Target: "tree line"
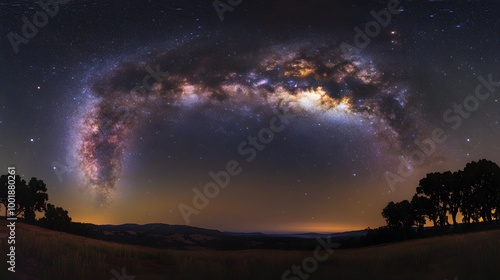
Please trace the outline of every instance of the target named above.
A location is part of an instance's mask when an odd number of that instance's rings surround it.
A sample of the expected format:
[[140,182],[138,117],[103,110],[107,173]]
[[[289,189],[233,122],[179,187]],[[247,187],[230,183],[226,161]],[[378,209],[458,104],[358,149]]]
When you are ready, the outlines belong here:
[[420,180],[416,192],[410,201],[404,200],[396,203],[392,201],[383,209],[382,214],[387,224],[387,228],[398,231],[409,232],[415,229],[421,232],[428,221],[432,222],[434,229],[443,229],[450,225],[449,220],[450,216],[453,226],[457,226],[457,215],[461,214],[463,224],[484,223],[500,220],[500,168],[496,163],[483,159],[477,162],[473,161],[467,164],[463,170],[430,173]]
[[[16,174],[15,181],[15,204],[12,211],[15,217],[23,218],[27,222],[33,223],[37,222],[36,216],[36,212],[43,212],[44,216],[37,221],[42,225],[50,228],[63,229],[67,227],[71,224],[71,219],[69,216],[67,211],[62,208],[46,202],[49,198],[47,193],[47,189],[46,185],[43,181],[33,177],[27,182],[20,176]],[[5,206],[5,217],[8,217],[8,190],[8,175],[0,175],[0,205]]]

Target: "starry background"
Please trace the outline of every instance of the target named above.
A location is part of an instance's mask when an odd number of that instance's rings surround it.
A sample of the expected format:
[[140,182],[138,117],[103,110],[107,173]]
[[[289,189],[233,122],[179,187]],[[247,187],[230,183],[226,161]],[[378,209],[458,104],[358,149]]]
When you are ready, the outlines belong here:
[[[239,161],[242,170],[199,215],[192,215],[190,225],[232,231],[292,232],[329,232],[382,226],[381,210],[388,202],[411,198],[420,179],[429,171],[459,170],[469,161],[486,158],[500,163],[500,119],[498,93],[494,93],[455,130],[443,120],[443,113],[475,91],[479,75],[499,80],[500,30],[499,4],[493,2],[449,1],[402,1],[400,11],[359,54],[345,54],[338,48],[343,41],[353,45],[356,27],[364,28],[365,24],[373,19],[369,12],[386,8],[387,2],[373,1],[244,1],[220,20],[211,1],[73,1],[59,5],[59,12],[15,53],[7,37],[8,32],[21,33],[23,15],[29,19],[42,8],[29,1],[0,2],[0,89],[0,167],[15,166],[26,180],[33,176],[46,181],[50,202],[68,210],[74,221],[102,224],[139,223],[185,224],[178,207],[181,202],[192,206],[193,187],[201,189],[210,181],[209,172],[223,170],[229,160]],[[383,174],[396,173],[402,157],[407,157],[415,148],[414,141],[428,138],[434,128],[442,128],[449,138],[392,191]],[[237,150],[240,143],[267,127],[276,109],[289,111],[293,118],[251,162]],[[137,89],[148,72],[147,67],[168,73],[150,89]]]

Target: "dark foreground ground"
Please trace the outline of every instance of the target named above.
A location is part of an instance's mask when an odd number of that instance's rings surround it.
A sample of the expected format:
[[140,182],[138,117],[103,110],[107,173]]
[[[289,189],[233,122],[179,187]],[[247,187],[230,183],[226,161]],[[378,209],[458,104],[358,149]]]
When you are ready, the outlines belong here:
[[[500,274],[500,230],[496,230],[415,240],[379,246],[355,249],[336,249],[330,254],[323,250],[317,253],[321,256],[329,256],[323,261],[313,261],[315,254],[314,250],[262,250],[216,251],[201,248],[194,250],[157,249],[106,242],[49,230],[29,225],[18,223],[16,230],[16,273],[7,272],[6,257],[9,248],[5,238],[0,238],[0,261],[2,265],[0,279],[49,279],[53,280],[124,279],[130,280],[165,279],[250,279],[254,280],[277,279],[285,279],[296,280],[301,278],[291,273],[283,278],[283,274],[293,266],[308,265],[310,273],[301,268],[302,276],[308,279],[417,279],[497,279]],[[6,233],[5,221],[0,221],[1,233]]]

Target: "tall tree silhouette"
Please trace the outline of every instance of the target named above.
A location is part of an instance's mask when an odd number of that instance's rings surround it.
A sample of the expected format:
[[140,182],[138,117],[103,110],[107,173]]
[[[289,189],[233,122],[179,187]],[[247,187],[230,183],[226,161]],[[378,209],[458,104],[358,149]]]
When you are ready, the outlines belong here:
[[470,197],[468,202],[471,203],[471,207],[474,212],[472,216],[476,221],[480,218],[487,222],[492,221],[493,211],[498,204],[498,194],[500,190],[500,168],[496,163],[483,159],[481,161],[468,163],[464,169],[464,173],[466,178],[466,183],[470,185],[471,190]]
[[[447,176],[437,172],[427,174],[425,178],[421,179],[417,188],[417,194],[424,195],[429,198],[434,209],[432,210],[436,212],[437,223],[443,228],[448,222],[447,214],[448,200],[448,192],[445,186],[446,181],[445,178]],[[434,226],[436,226],[436,221],[433,219]]]
[[455,172],[453,173],[448,171],[442,174],[443,178],[443,184],[445,191],[445,200],[447,204],[447,209],[452,219],[453,225],[456,226],[457,224],[456,216],[458,214],[461,203],[461,189],[460,180],[462,175],[459,170],[459,172]]
[[458,171],[456,175],[460,191],[460,203],[459,210],[463,217],[462,221],[466,224],[469,224],[474,215],[475,211],[475,205],[476,203],[474,198],[474,194],[472,186],[472,180],[465,171]]
[[35,218],[35,212],[39,212],[45,209],[48,198],[47,190],[46,185],[43,181],[36,178],[32,177],[28,184],[24,195],[23,196],[24,215],[25,219],[33,221]]
[[424,196],[418,196],[416,193],[411,200],[411,206],[415,224],[420,230],[424,227],[426,223],[426,218],[433,222],[434,226],[436,226],[437,218],[437,212],[429,198]]

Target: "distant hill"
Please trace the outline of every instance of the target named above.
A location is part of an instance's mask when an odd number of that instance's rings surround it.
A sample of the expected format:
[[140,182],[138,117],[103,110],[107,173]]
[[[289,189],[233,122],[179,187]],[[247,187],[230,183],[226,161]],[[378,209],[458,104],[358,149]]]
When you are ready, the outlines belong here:
[[[72,223],[71,227],[65,231],[69,233],[100,240],[115,242],[124,244],[144,246],[158,248],[167,248],[188,250],[197,249],[231,250],[254,249],[304,250],[309,250],[314,249],[317,244],[316,238],[329,238],[333,240],[332,242],[341,243],[348,239],[355,239],[363,236],[367,234],[366,230],[327,234],[311,233],[298,233],[282,234],[253,232],[249,233],[241,232],[222,232],[217,230],[181,225],[173,225],[158,223],[154,223],[141,225],[132,223],[119,225],[97,225],[89,223]],[[5,220],[0,217],[0,221]]]
[[[227,250],[258,249],[306,250],[314,249],[317,244],[316,237],[327,238],[328,234],[307,233],[301,234],[274,234],[252,233],[224,232],[216,230],[179,225],[172,225],[155,223],[142,225],[135,224],[109,225],[82,224],[87,230],[75,233],[101,240],[159,248],[194,249],[204,248],[206,249]],[[363,231],[356,232],[338,233],[330,235],[333,238],[359,237],[367,233]]]

